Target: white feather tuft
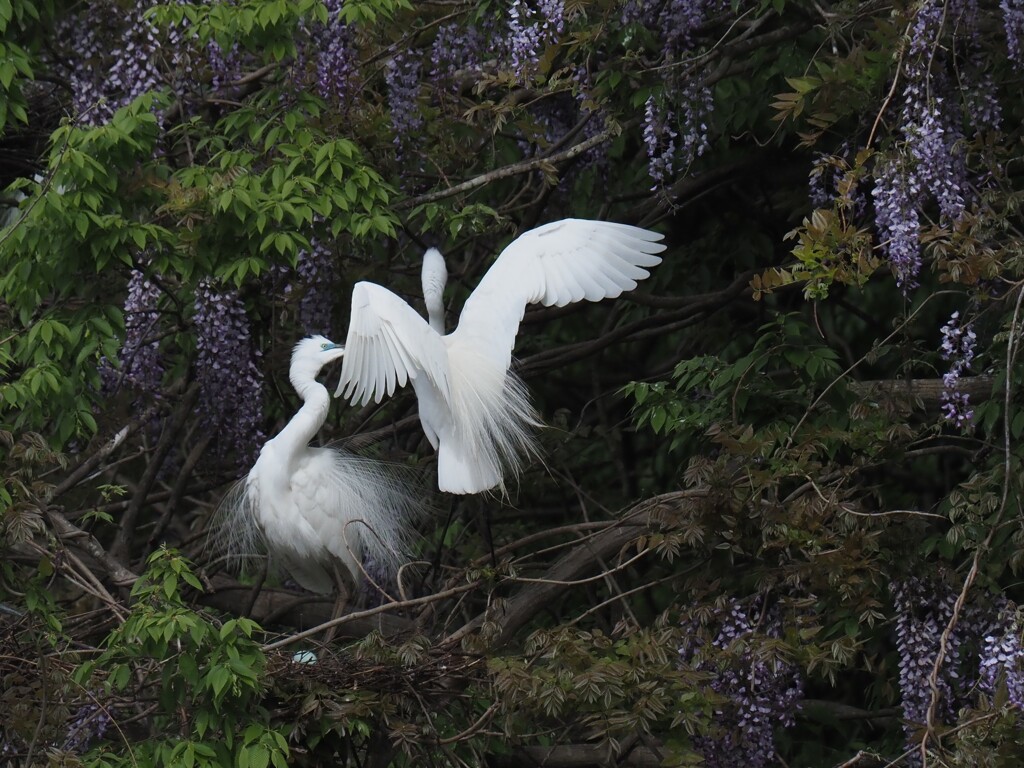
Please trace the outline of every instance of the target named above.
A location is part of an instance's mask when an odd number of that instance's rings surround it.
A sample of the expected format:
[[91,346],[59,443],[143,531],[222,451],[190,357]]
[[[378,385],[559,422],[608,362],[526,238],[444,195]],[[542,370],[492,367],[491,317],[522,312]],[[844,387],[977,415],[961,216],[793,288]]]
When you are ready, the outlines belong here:
[[523,461],[539,456],[539,448],[531,429],[543,425],[531,403],[527,388],[520,378],[471,345],[454,343],[449,346],[452,423],[450,433],[441,437],[438,460],[438,485],[441,490],[456,493],[476,493],[498,487],[505,494],[503,478],[506,474],[518,477]]
[[257,520],[255,495],[247,492],[248,477],[236,481],[221,501],[213,517],[206,541],[206,550],[209,555],[225,558],[229,571],[236,573],[251,573],[267,556],[266,540]]
[[[337,557],[350,549],[358,555],[358,560],[371,558],[390,575],[407,559],[411,548],[411,525],[424,514],[423,504],[411,481],[412,469],[356,455],[337,447],[318,449],[331,459],[326,479],[341,513],[338,520],[339,539],[328,546]],[[357,582],[361,572],[357,568],[355,574]]]
[[273,563],[288,572],[302,587],[321,594],[333,591],[333,564],[341,565],[356,585],[362,580],[361,560],[369,557],[390,576],[410,552],[412,524],[424,511],[407,468],[356,455],[337,447],[307,449],[298,459],[291,480],[291,493],[285,502],[261,504],[257,467],[250,476],[236,483],[221,502],[207,546],[224,555],[233,570],[249,571],[262,553],[268,553]]

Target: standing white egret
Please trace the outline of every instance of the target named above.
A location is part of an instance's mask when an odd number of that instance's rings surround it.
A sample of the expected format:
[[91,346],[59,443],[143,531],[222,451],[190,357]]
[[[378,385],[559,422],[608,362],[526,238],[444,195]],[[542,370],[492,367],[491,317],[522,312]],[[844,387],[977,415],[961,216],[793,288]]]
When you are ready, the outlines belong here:
[[411,380],[417,395],[421,423],[428,440],[438,452],[438,485],[441,490],[457,493],[475,493],[502,486],[505,470],[516,474],[523,457],[535,451],[530,427],[539,423],[524,384],[509,368],[515,337],[528,303],[561,306],[584,299],[592,301],[616,297],[637,285],[662,258],[654,255],[664,250],[660,234],[632,226],[608,222],[568,219],[538,227],[517,237],[502,252],[465,303],[456,330],[444,336],[442,292],[448,275],[441,254],[434,248],[425,253],[422,278],[429,325],[402,299],[379,285],[362,281],[355,285],[341,378],[336,393],[356,403],[377,402]]
[[298,583],[310,590],[326,594],[337,586],[339,605],[359,578],[361,557],[366,555],[383,565],[394,564],[404,549],[406,526],[417,506],[413,494],[406,484],[383,464],[336,449],[308,446],[326,419],[330,401],[328,390],[315,379],[323,366],[343,355],[344,349],[320,335],[301,340],[293,350],[288,378],[304,403],[296,414],[276,436],[265,443],[247,478],[239,483],[221,504],[230,548],[252,552],[252,537],[262,537],[271,556],[278,558]]

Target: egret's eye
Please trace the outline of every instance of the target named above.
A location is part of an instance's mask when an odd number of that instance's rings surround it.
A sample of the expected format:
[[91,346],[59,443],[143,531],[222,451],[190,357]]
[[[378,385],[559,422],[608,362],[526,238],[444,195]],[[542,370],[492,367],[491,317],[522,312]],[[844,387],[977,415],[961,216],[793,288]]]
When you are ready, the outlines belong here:
[[325,342],[321,344],[321,349],[325,350],[329,348],[331,346],[330,344]]

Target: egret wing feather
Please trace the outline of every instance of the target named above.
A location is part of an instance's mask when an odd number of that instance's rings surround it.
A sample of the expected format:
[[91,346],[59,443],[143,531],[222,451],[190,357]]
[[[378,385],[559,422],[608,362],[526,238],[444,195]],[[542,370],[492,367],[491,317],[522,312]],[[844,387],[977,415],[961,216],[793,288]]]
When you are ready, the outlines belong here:
[[648,277],[647,268],[657,265],[662,260],[657,254],[664,250],[661,234],[624,224],[567,218],[521,234],[504,249],[465,304],[456,330],[451,336],[479,348],[500,364],[509,365],[516,334],[527,305],[531,303],[559,306],[585,299],[593,301],[615,297],[636,287],[637,280]]
[[443,339],[409,305],[389,290],[371,283],[361,282],[354,285],[349,329],[341,377],[335,394],[362,405],[371,401],[380,402],[384,396],[393,394],[396,386],[403,386],[410,380],[424,374],[446,398],[450,398],[448,360]]

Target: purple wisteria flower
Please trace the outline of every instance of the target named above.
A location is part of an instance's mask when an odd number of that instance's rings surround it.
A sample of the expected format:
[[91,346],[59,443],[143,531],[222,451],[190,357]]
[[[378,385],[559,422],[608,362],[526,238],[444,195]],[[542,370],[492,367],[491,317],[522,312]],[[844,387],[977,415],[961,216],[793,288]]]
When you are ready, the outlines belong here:
[[709,148],[708,121],[713,109],[713,102],[711,90],[701,82],[691,81],[684,85],[678,96],[681,129],[679,159],[682,167],[688,167]]
[[[1024,650],[1021,646],[1021,626],[1016,608],[1006,598],[999,596],[990,600],[984,598],[963,604],[948,639],[945,653],[935,682],[939,692],[936,720],[941,723],[954,723],[963,707],[975,705],[979,691],[993,698],[1003,686],[1009,705],[1024,707]],[[892,582],[891,588],[896,615],[896,642],[899,653],[900,687],[907,745],[912,750],[906,759],[908,765],[919,766],[921,762],[918,745],[932,699],[931,680],[942,636],[952,617],[959,591],[939,579],[911,577]]]
[[[875,212],[879,240],[904,293],[915,287],[921,263],[919,238],[922,210],[932,198],[938,205],[940,223],[951,227],[963,218],[968,204],[969,179],[966,158],[964,104],[971,108],[970,123],[976,131],[997,127],[1002,119],[977,35],[977,0],[928,0],[915,7],[904,70],[902,100],[898,118],[903,141],[876,167]],[[967,49],[967,57],[953,58],[957,49]]]
[[481,55],[486,49],[487,44],[484,32],[477,25],[465,26],[452,22],[439,28],[431,49],[431,65],[430,78],[435,81],[453,79],[461,71],[478,71],[481,65]]
[[661,188],[674,175],[677,133],[673,127],[674,115],[671,111],[661,109],[656,103],[654,97],[649,96],[645,105],[644,129],[643,135],[648,157],[648,174],[654,182],[653,191]]
[[326,0],[325,5],[328,15],[327,24],[315,23],[310,29],[308,42],[304,50],[300,48],[300,56],[313,58],[315,64],[315,89],[320,96],[339,107],[342,112],[347,110],[358,90],[358,64],[355,37],[351,28],[340,19],[342,0]]
[[988,130],[999,131],[1002,125],[1002,111],[996,95],[997,88],[990,65],[976,52],[971,57],[970,65],[965,68],[964,77],[966,81],[963,90],[966,113],[974,129],[978,131]]
[[141,94],[159,87],[164,83],[159,68],[160,55],[163,48],[158,32],[144,15],[154,4],[153,0],[138,0],[123,9],[113,4],[97,4],[87,9],[88,20],[79,15],[67,16],[57,25],[56,37],[73,50],[75,58],[68,71],[74,108],[83,124],[95,126],[108,122],[116,110],[128,104]]
[[111,719],[109,713],[95,702],[89,702],[78,708],[72,717],[62,749],[67,751],[82,752],[89,748],[92,743],[104,737],[111,723]]
[[648,28],[658,31],[666,56],[675,57],[693,48],[697,33],[710,14],[727,9],[731,0],[668,0],[663,2],[659,0],[628,0],[623,7],[621,18],[623,24],[639,23]]
[[158,393],[161,389],[164,370],[156,336],[160,315],[157,309],[161,293],[157,285],[148,279],[141,270],[132,269],[124,308],[125,320],[125,337],[120,354],[121,374],[127,383],[145,392]]
[[980,653],[979,668],[979,688],[990,696],[994,698],[1000,685],[1004,686],[1009,705],[1024,709],[1024,650],[1021,643],[1022,628],[1014,611],[1004,610],[989,633],[985,635]]
[[944,418],[960,428],[970,427],[973,417],[973,412],[970,408],[968,394],[960,391],[959,382],[962,374],[969,370],[974,358],[977,338],[971,323],[963,325],[960,320],[960,313],[957,311],[952,314],[948,323],[941,328],[942,338],[941,352],[943,359],[951,362],[950,370],[943,376],[944,387],[942,396]]
[[728,0],[669,0],[663,7],[658,21],[667,50],[678,54],[693,47],[695,34],[708,16],[713,12],[721,9],[728,4]]
[[207,58],[211,74],[211,86],[215,91],[226,87],[241,76],[241,58],[236,44],[229,49],[226,53],[216,41],[210,41],[207,46]]
[[1000,7],[1003,13],[1004,27],[1007,38],[1007,45],[1008,57],[1018,70],[1024,71],[1024,52],[1022,48],[1021,41],[1024,36],[1024,0],[1001,0]]
[[[709,121],[714,107],[712,92],[699,75],[691,73],[687,76],[674,78],[666,84],[660,94],[648,98],[645,107],[644,138],[647,150],[650,176],[655,183],[652,189],[662,188],[677,171],[684,171],[709,148]],[[673,0],[660,4],[644,0],[626,3],[622,14],[625,21],[638,21],[657,31],[666,59],[678,59],[693,50],[697,42],[696,34],[711,13],[723,9],[728,3],[724,0]]]
[[208,280],[202,280],[196,290],[194,324],[196,332],[197,358],[195,365],[195,377],[200,386],[199,412],[206,429],[217,432],[216,448],[223,455],[235,449],[239,465],[253,461],[266,438],[261,429],[263,418],[262,397],[263,375],[258,363],[260,355],[253,342],[249,321],[243,304],[236,291],[220,291]]
[[520,81],[525,82],[534,72],[539,61],[542,48],[558,39],[564,28],[564,0],[538,0],[536,9],[526,0],[513,0],[509,6],[507,21],[507,42],[509,67]]
[[513,71],[522,78],[525,73],[533,68],[538,63],[540,42],[538,25],[531,21],[535,13],[528,3],[523,0],[514,0],[509,7],[508,18],[508,42],[510,57],[510,64]]
[[113,66],[105,73],[106,87],[112,91],[122,95],[115,101],[118,107],[128,103],[142,93],[157,88],[162,81],[157,66],[158,53],[160,46],[157,36],[157,31],[143,14],[155,4],[150,0],[138,0],[128,12],[124,34],[119,45],[112,50]]
[[903,163],[896,159],[886,159],[879,162],[875,170],[876,183],[872,192],[875,209],[875,221],[882,249],[886,255],[896,276],[897,284],[905,294],[917,285],[917,278],[922,262],[919,234],[919,209],[920,189],[916,177],[906,169]]
[[[920,725],[926,722],[932,696],[930,680],[939,649],[940,639],[952,615],[956,596],[943,584],[926,583],[921,579],[912,578],[891,583],[891,589],[896,610],[896,639],[899,656],[899,681],[904,724],[909,746],[913,746]],[[936,682],[940,695],[940,707],[936,712],[943,721],[951,721],[957,710],[958,701],[954,696],[950,672],[958,667],[961,632],[955,632],[950,636],[943,664]],[[920,765],[920,756],[912,752],[908,759],[911,765]]]
[[[702,638],[695,623],[689,635],[690,640],[679,649],[680,662],[695,669],[710,672],[713,676],[711,687],[727,701],[714,715],[715,735],[694,738],[694,744],[704,757],[704,764],[710,768],[723,768],[740,765],[757,768],[771,764],[775,756],[774,732],[776,727],[790,727],[803,689],[803,678],[795,666],[766,651],[762,645],[763,639],[780,637],[782,629],[777,613],[771,610],[763,620],[756,608],[748,609],[734,599],[720,615],[718,630],[709,644]],[[715,649],[714,661],[706,659],[711,649]]]
[[83,24],[77,16],[69,16],[58,24],[56,30],[57,38],[66,42],[76,55],[76,65],[69,68],[68,74],[73,107],[78,119],[86,125],[100,125],[110,118],[114,111],[106,101],[106,94],[99,73],[109,65],[109,55],[104,43],[113,35],[114,21],[100,8],[94,12],[92,24]]
[[398,54],[387,62],[385,77],[389,102],[396,154],[400,160],[406,156],[424,122],[418,103],[420,84],[420,61],[414,49]]
[[[918,11],[912,28],[900,121],[910,160],[908,167],[915,176],[914,185],[920,190],[929,190],[939,203],[940,212],[946,222],[956,222],[964,212],[963,189],[966,185],[966,166],[962,150],[963,138],[959,116],[952,111],[957,99],[943,97],[945,93],[955,94],[959,91],[951,87],[942,69],[935,66],[934,54],[947,10],[942,3],[931,0]],[[966,8],[954,9],[966,14]]]
[[930,190],[937,201],[944,222],[955,222],[963,215],[965,207],[962,191],[967,176],[965,163],[960,146],[964,137],[946,109],[942,97],[934,97],[929,103],[914,105],[913,118],[903,127],[909,151],[914,161],[914,170],[917,188]]
[[[313,237],[310,241],[312,246],[310,251],[300,251],[296,269],[300,293],[298,311],[299,326],[308,334],[319,334],[331,337],[334,324],[334,298],[336,294],[337,268],[331,250],[317,238]],[[286,292],[292,291],[292,285],[288,285]]]

